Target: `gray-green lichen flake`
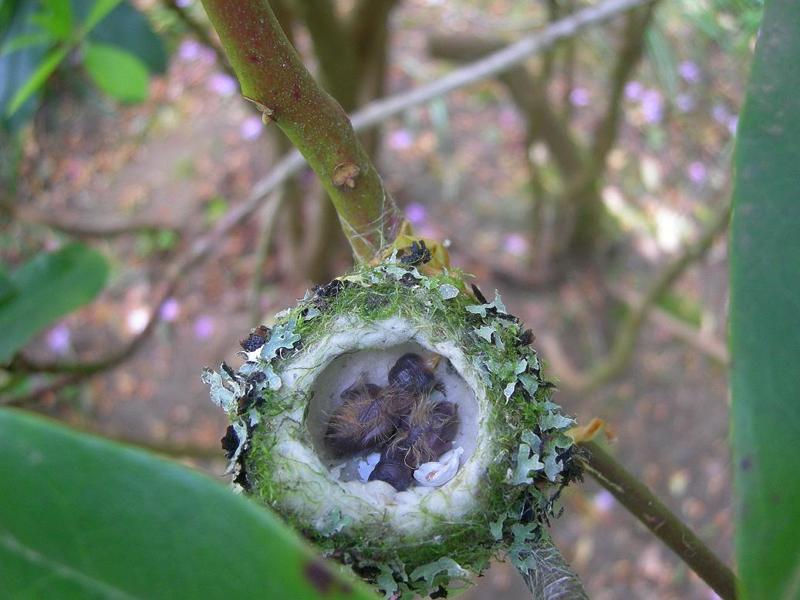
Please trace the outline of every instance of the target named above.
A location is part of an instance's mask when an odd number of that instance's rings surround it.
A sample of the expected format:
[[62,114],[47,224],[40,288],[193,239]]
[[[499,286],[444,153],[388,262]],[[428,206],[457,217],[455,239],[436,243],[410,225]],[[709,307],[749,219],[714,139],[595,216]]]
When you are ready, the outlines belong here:
[[230,377],[228,373],[223,369],[219,373],[207,368],[202,372],[202,381],[210,386],[210,393],[212,401],[223,409],[227,413],[231,414],[236,411],[237,400],[244,392],[243,388],[239,382]]
[[519,446],[517,456],[517,462],[511,478],[511,483],[515,485],[532,484],[534,480],[533,478],[537,472],[545,469],[545,464],[540,461],[539,450],[541,446],[541,441],[538,436],[529,431],[522,433],[522,442]]
[[445,300],[449,300],[455,298],[459,294],[459,290],[456,286],[449,284],[443,284],[438,286],[438,290],[441,297]]
[[266,361],[270,361],[277,357],[280,349],[287,349],[291,350],[294,346],[302,337],[294,331],[297,325],[297,319],[292,319],[274,327],[269,339],[262,348],[261,354],[261,358]]
[[477,314],[485,318],[487,315],[487,311],[493,309],[502,314],[507,314],[507,310],[501,299],[499,293],[495,290],[495,298],[493,302],[484,304],[466,306],[466,310],[471,313]]
[[464,569],[455,561],[451,558],[447,557],[443,557],[435,561],[418,567],[412,571],[409,577],[412,582],[420,579],[424,580],[427,585],[433,587],[437,577],[441,574],[447,575],[447,581],[458,580],[468,581],[469,572]]

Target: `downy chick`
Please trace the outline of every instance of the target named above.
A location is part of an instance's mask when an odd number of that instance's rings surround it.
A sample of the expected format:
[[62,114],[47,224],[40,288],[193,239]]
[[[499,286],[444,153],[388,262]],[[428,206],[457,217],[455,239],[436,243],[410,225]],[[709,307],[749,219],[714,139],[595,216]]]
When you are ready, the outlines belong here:
[[403,415],[408,413],[412,401],[407,394],[399,394],[394,390],[366,382],[366,378],[362,376],[359,380],[341,393],[342,404],[335,409],[328,424],[325,438],[327,446],[336,458],[375,448],[389,441]]
[[369,480],[381,480],[391,484],[399,491],[407,489],[413,481],[413,472],[419,465],[436,459],[450,449],[458,429],[457,405],[444,401],[434,401],[427,394],[412,407],[411,411],[381,454],[381,458],[370,476]]

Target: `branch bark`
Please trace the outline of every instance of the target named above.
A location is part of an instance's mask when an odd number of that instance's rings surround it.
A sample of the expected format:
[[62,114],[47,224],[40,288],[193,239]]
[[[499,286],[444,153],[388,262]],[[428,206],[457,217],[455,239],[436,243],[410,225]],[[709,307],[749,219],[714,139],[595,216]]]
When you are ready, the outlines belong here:
[[588,597],[578,576],[572,570],[551,540],[542,540],[531,544],[529,551],[529,558],[532,564],[529,569],[518,569],[534,600],[588,600]]
[[385,100],[371,103],[352,117],[353,124],[356,128],[372,126],[385,120],[390,116],[424,103],[455,90],[497,75],[514,67],[533,55],[549,48],[558,41],[575,35],[585,28],[605,21],[632,8],[648,4],[655,0],[607,0],[601,4],[586,8],[556,22],[542,30],[529,35],[490,55],[467,66],[457,69],[440,79],[404,94],[399,94]]
[[335,100],[317,85],[284,35],[266,0],[204,0],[204,5],[211,21],[218,33],[230,62],[240,81],[244,95],[264,107],[265,112],[284,132],[300,151],[317,174],[336,207],[342,225],[358,260],[369,261],[395,236],[400,223],[400,214],[371,161],[358,140],[346,114]]
[[628,510],[658,538],[671,549],[724,600],[733,600],[736,596],[736,579],[731,569],[720,560],[703,542],[696,534],[673,513],[642,483],[623,467],[609,454],[593,441],[579,443],[584,452],[579,454],[585,471],[607,490]]
[[573,223],[567,224],[571,230],[567,237],[570,250],[587,251],[594,249],[597,239],[597,232],[605,215],[604,207],[599,201],[598,187],[599,181],[605,171],[607,158],[618,136],[624,88],[640,61],[643,53],[645,35],[659,0],[629,12],[624,29],[623,41],[611,77],[610,93],[605,113],[595,128],[592,145],[582,172],[574,180],[563,194],[562,200],[566,205],[577,207]]
[[53,214],[39,210],[30,205],[20,204],[7,207],[13,216],[22,221],[47,227],[80,238],[102,238],[146,232],[169,231],[178,232],[180,228],[177,224],[166,223],[163,219],[140,217],[121,218],[115,217],[90,223],[86,217],[62,214]]
[[[499,75],[499,79],[508,89],[516,105],[526,114],[530,127],[534,130],[533,137],[541,137],[548,146],[559,169],[566,178],[579,171],[583,163],[581,150],[561,118],[551,107],[542,81],[537,78],[521,65]],[[428,52],[434,57],[460,61],[474,61],[503,48],[505,44],[502,39],[460,34],[434,35],[428,41]]]

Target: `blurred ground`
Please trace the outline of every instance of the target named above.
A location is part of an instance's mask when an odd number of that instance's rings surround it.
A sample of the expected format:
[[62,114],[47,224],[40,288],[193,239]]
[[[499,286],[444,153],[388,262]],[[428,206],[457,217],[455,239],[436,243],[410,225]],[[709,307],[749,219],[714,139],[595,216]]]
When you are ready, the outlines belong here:
[[[156,82],[148,104],[120,111],[96,96],[48,106],[35,153],[41,159],[27,163],[29,187],[25,192],[44,210],[100,219],[104,215],[150,216],[180,226],[183,236],[140,234],[107,239],[98,244],[114,261],[113,281],[100,300],[45,333],[36,351],[43,356],[87,356],[112,348],[143,327],[156,283],[175,252],[245,195],[274,162],[269,133],[238,98],[236,84],[217,69],[210,51],[187,38],[176,48],[167,78]],[[476,275],[483,290],[500,289],[508,307],[538,333],[557,334],[574,361],[588,366],[587,357],[601,357],[613,328],[601,292],[602,274],[592,267],[568,273],[558,288],[532,291],[507,280],[497,281],[488,265],[499,263],[522,272],[529,243],[524,225],[529,205],[523,122],[500,85],[489,83],[453,94],[386,125],[381,164],[387,183],[421,235],[451,239],[454,264]],[[620,147],[614,151],[603,195],[625,233],[608,279],[641,290],[720,197],[727,181],[730,146],[745,71],[741,63],[714,45],[694,38],[695,33],[674,10],[665,22],[675,46],[674,91],[665,89],[657,69],[648,62],[627,90]],[[199,375],[203,366],[236,361],[237,341],[249,331],[249,284],[261,223],[255,218],[227,240],[216,257],[194,272],[167,308],[160,329],[131,361],[58,399],[45,397],[42,410],[111,436],[144,441],[190,458],[189,462],[221,474],[221,464],[212,459],[227,420],[210,402]],[[657,326],[648,325],[623,376],[600,391],[579,398],[561,391],[556,400],[583,422],[602,416],[616,435],[615,453],[729,562],[733,560],[726,373],[724,367]],[[564,516],[553,524],[559,548],[583,578],[592,599],[711,598],[715,595],[603,491],[590,481],[566,495]],[[526,19],[525,3],[477,3],[469,11],[420,0],[405,3],[395,16],[389,88],[398,92],[450,68],[426,58],[423,41],[435,22],[469,30],[508,26]],[[724,241],[718,241],[708,256],[682,279],[676,294],[697,314],[705,335],[724,340],[727,268]],[[463,598],[525,598],[525,588],[513,568],[499,563]],[[578,117],[591,123],[603,98],[604,80],[585,68],[569,98]],[[275,278],[266,290],[262,309],[268,317],[303,295],[306,283],[288,284]],[[56,234],[27,229],[18,232],[22,247],[58,243]],[[601,52],[587,60],[602,65],[609,58]],[[266,267],[277,274],[276,257]]]

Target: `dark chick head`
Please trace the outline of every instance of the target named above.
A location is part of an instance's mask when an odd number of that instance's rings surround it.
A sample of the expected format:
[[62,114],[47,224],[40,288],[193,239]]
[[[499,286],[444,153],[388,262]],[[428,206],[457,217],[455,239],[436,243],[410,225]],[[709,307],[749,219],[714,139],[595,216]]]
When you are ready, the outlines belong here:
[[399,491],[403,491],[407,489],[413,481],[413,473],[414,469],[408,466],[405,461],[405,452],[397,449],[392,446],[388,446],[383,450],[379,461],[370,475],[369,480],[371,481],[378,480],[387,482]]
[[373,448],[387,441],[395,431],[396,419],[392,406],[384,400],[381,387],[367,382],[362,378],[341,393],[342,404],[335,409],[328,424],[325,438],[328,448],[338,457]]
[[400,357],[388,373],[388,380],[390,385],[406,389],[413,393],[428,393],[434,389],[438,389],[442,392],[441,384],[437,381],[431,368],[431,361],[427,361],[419,355],[415,353],[407,353]]

